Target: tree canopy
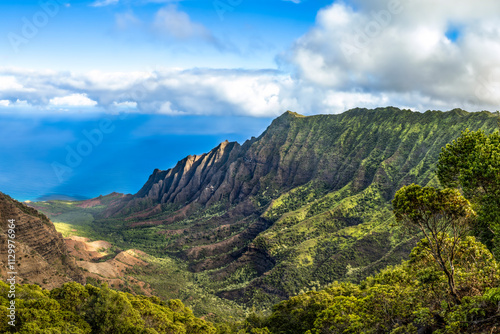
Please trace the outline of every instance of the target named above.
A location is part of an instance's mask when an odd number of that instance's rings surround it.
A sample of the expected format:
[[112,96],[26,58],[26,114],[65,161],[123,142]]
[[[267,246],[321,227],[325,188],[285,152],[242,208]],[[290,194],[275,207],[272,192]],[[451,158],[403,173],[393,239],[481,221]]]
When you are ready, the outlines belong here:
[[495,255],[500,256],[500,136],[499,132],[487,134],[483,130],[475,131],[463,131],[461,136],[443,148],[437,166],[437,176],[444,187],[460,188],[463,192],[465,197],[473,203],[474,208],[478,214],[478,219],[474,229],[474,233]]
[[[425,246],[448,278],[450,293],[458,304],[460,300],[455,285],[455,258],[459,242],[465,237],[470,230],[475,213],[471,208],[469,203],[460,193],[457,189],[446,189],[442,190],[431,187],[423,187],[413,184],[402,188],[395,195],[393,204],[396,221],[412,231],[423,233],[426,239]],[[451,235],[451,242],[448,242],[448,235]]]
[[[25,334],[44,333],[103,334],[214,334],[217,330],[211,323],[195,317],[190,309],[186,308],[180,300],[161,301],[158,297],[135,296],[129,293],[119,292],[111,289],[106,286],[96,287],[89,284],[83,286],[75,282],[65,283],[62,287],[47,291],[36,285],[16,285],[16,327],[11,326],[5,321],[0,321],[0,333],[21,333]],[[7,319],[7,308],[9,304],[8,294],[9,286],[5,283],[0,281],[0,315],[1,319]]]

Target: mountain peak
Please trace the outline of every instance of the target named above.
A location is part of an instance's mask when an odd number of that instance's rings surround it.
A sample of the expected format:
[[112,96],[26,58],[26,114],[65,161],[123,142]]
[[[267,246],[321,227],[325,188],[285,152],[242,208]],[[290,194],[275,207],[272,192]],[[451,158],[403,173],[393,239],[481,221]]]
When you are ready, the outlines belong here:
[[305,116],[300,114],[289,110],[288,110],[280,116],[280,118],[283,117],[307,117]]
[[[278,117],[274,119],[268,129],[275,129],[284,127],[288,127],[294,121],[300,118],[306,118],[306,116],[297,113],[289,110],[288,110]],[[282,131],[284,129],[282,129],[278,131]]]

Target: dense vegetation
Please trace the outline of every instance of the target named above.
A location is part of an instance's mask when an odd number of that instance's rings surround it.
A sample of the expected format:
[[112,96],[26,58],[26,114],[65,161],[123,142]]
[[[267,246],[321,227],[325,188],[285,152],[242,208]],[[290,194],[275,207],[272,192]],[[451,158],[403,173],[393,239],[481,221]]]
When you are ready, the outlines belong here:
[[[494,329],[500,318],[498,307],[500,299],[500,268],[489,251],[472,237],[467,237],[457,245],[456,270],[456,287],[462,303],[458,303],[448,292],[448,280],[428,249],[426,240],[421,241],[410,255],[410,260],[394,267],[389,267],[357,284],[336,282],[327,288],[318,292],[313,291],[293,297],[274,306],[272,314],[265,317],[254,315],[248,318],[245,322],[228,326],[227,332],[240,333],[302,333],[405,333],[432,333],[495,333]],[[453,239],[447,238],[446,243],[453,243]]]
[[[459,188],[445,188],[423,187],[414,184],[403,187],[394,195],[393,208],[397,222],[410,232],[420,232],[424,237],[411,252],[410,259],[397,266],[389,267],[357,284],[336,282],[322,291],[305,293],[275,305],[270,316],[251,316],[241,323],[236,323],[226,328],[228,333],[305,333],[309,334],[336,333],[500,333],[500,266],[488,248],[469,234],[474,233],[490,242],[491,249],[498,250],[498,240],[495,233],[498,229],[498,207],[491,203],[499,203],[498,189],[500,172],[500,144],[498,132],[487,135],[481,131],[471,132],[467,130],[455,141],[443,148],[438,165],[438,176],[442,185],[453,185]],[[494,238],[485,238],[484,228],[489,228]],[[462,195],[461,191],[473,201],[473,205]]]
[[[81,208],[70,202],[36,203],[43,210],[49,213],[61,231],[109,241],[121,248],[138,248],[156,256],[155,266],[135,272],[141,280],[149,283],[163,299],[180,298],[199,316],[215,311],[215,320],[237,318],[252,309],[261,310],[267,315],[253,314],[241,322],[219,324],[219,331],[230,333],[346,333],[369,332],[377,333],[446,332],[494,332],[494,322],[499,320],[496,305],[500,300],[498,264],[491,253],[498,254],[500,180],[499,135],[493,131],[496,127],[496,117],[489,113],[469,113],[459,110],[448,112],[429,111],[423,114],[387,108],[373,111],[358,109],[335,116],[300,117],[288,114],[281,117],[260,137],[251,144],[255,151],[281,160],[276,170],[262,178],[259,192],[249,199],[258,209],[250,219],[227,220],[235,205],[220,203],[193,211],[186,217],[161,224],[154,222],[165,220],[177,209],[167,206],[147,219],[103,218],[98,215],[106,207]],[[231,240],[246,230],[259,218],[272,224],[252,240],[232,244],[226,249],[209,253],[210,248],[203,249],[195,259],[188,256],[190,250]],[[256,263],[241,255],[250,248],[272,259],[272,267],[263,273]],[[233,260],[241,257],[246,261],[226,262],[219,259]],[[281,184],[277,181],[287,177],[290,183]],[[265,310],[275,303],[269,316]],[[467,126],[474,131],[466,131],[456,139]],[[219,264],[203,270],[203,265]],[[229,302],[224,298],[235,300],[241,304]]]
[[187,308],[178,300],[163,301],[156,297],[135,296],[131,294],[115,291],[104,285],[99,288],[89,284],[85,286],[72,282],[50,291],[41,289],[38,285],[16,285],[16,315],[15,326],[8,325],[7,320],[9,301],[8,296],[9,286],[3,282],[0,283],[0,333],[15,333],[34,334],[38,333],[109,334],[156,334],[160,333],[177,334],[207,334],[216,332],[215,327],[210,323],[195,317],[191,310]]
[[457,187],[461,189],[466,197],[472,202],[478,214],[478,218],[474,228],[476,234],[493,252],[498,259],[500,255],[500,134],[496,132],[487,135],[484,131],[472,131],[467,130],[458,138],[443,148],[437,168],[437,174],[443,186],[448,187]]

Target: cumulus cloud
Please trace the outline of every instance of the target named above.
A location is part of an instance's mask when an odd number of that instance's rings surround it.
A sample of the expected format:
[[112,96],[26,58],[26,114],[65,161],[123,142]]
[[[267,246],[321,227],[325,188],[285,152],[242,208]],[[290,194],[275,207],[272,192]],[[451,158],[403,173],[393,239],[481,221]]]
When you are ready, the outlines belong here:
[[88,98],[86,94],[71,94],[71,95],[60,97],[55,97],[49,100],[49,104],[55,106],[96,106],[97,102],[92,100]]
[[[85,74],[5,68],[0,69],[0,105],[8,109],[18,100],[27,102],[30,106],[48,108],[62,102],[110,110],[125,109],[133,112],[175,114],[231,114],[273,117],[288,109],[306,114],[321,113],[338,113],[353,107],[373,107],[391,105],[421,110],[434,109],[448,110],[457,107],[473,111],[484,109],[497,110],[500,100],[500,24],[497,19],[500,2],[485,0],[480,5],[464,0],[422,1],[398,0],[351,0],[347,2],[336,2],[320,11],[312,28],[295,42],[288,51],[278,57],[283,70],[201,69],[167,69],[131,72],[109,72],[93,71]],[[160,9],[156,14],[153,24],[157,32],[168,38],[213,41],[213,37],[203,25],[192,21],[188,15],[172,5]],[[134,19],[123,17],[124,26]]]
[[0,90],[4,92],[11,91],[26,91],[22,84],[20,84],[15,76],[11,75],[0,75]]
[[175,114],[231,114],[261,116],[278,115],[289,106],[286,96],[283,96],[286,82],[290,80],[289,76],[275,71],[218,70],[200,69],[189,70],[175,69],[163,69],[146,72],[106,72],[94,71],[83,74],[67,72],[41,72],[19,69],[0,69],[0,76],[14,76],[18,85],[18,91],[5,92],[0,89],[0,100],[13,101],[12,96],[29,101],[33,106],[48,110],[56,106],[78,106],[93,107],[110,110],[126,109],[132,112]]
[[[141,113],[177,115],[248,115],[258,117],[274,117],[289,109],[305,114],[330,113],[339,113],[355,107],[364,107],[371,108],[390,105],[420,110],[435,109],[448,110],[458,106],[467,110],[494,109],[484,105],[458,105],[453,101],[435,98],[418,91],[364,91],[360,89],[349,89],[343,90],[319,85],[307,79],[297,77],[275,70],[158,69],[153,71],[135,72],[106,72],[94,71],[83,74],[67,72],[41,72],[18,69],[0,69],[0,76],[12,76],[16,78],[17,88],[6,91],[0,90],[0,105],[8,109],[15,106],[20,107],[22,100],[26,108],[35,108],[40,112],[61,111],[60,107],[80,107],[90,110],[114,112],[121,111]],[[500,87],[488,86],[490,90],[480,91],[486,97]]]
[[[331,90],[335,92],[361,92],[365,95],[384,101],[384,97],[392,97],[387,103],[402,102],[408,105],[435,106],[449,106],[474,105],[493,108],[500,102],[500,59],[496,56],[500,50],[500,24],[497,13],[500,9],[500,2],[486,0],[480,5],[466,0],[450,1],[369,0],[353,0],[348,3],[336,2],[318,13],[315,27],[299,39],[284,58],[296,66],[297,76],[307,82],[317,86],[319,90]],[[454,38],[450,39],[447,34],[452,29]],[[419,98],[412,101],[407,98]],[[360,95],[350,95],[354,98]]]

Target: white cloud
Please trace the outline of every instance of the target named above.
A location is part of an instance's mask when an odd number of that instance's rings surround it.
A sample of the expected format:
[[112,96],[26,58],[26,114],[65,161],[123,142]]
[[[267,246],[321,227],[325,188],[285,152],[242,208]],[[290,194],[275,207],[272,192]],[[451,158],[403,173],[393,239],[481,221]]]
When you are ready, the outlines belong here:
[[[297,78],[310,85],[315,86],[317,91],[329,95],[328,91],[348,94],[338,98],[340,102],[346,99],[364,106],[372,101],[384,102],[389,97],[388,104],[418,105],[430,109],[440,107],[449,108],[465,106],[494,110],[500,102],[500,51],[500,22],[498,18],[500,3],[492,0],[483,1],[480,6],[470,1],[462,0],[455,1],[447,0],[438,2],[429,0],[416,1],[396,0],[351,0],[352,8],[347,2],[337,2],[325,8],[318,13],[315,26],[297,41],[284,59],[296,66]],[[448,40],[446,34],[450,27],[460,27],[457,41]],[[359,95],[352,92],[362,92],[363,96],[372,96],[367,100],[359,99]]]
[[24,100],[20,100],[18,99],[13,102],[10,100],[0,100],[0,107],[11,108],[19,107],[24,108],[30,108],[33,106],[27,102],[29,101]]
[[28,102],[27,100],[21,100],[17,99],[15,103],[11,104],[12,105],[19,106],[28,107],[26,106],[31,106]]
[[89,6],[96,7],[101,7],[105,6],[114,5],[119,3],[119,0],[98,0],[94,2]]
[[18,90],[23,90],[24,88],[17,80],[15,76],[6,75],[4,76],[0,75],[0,91],[15,90],[20,91]]
[[179,10],[176,5],[169,5],[157,11],[152,25],[153,29],[161,36],[168,39],[171,38],[178,40],[201,40],[213,45],[220,49],[226,48],[222,44],[206,27],[199,23],[193,22],[187,13]]
[[172,115],[180,115],[184,114],[183,112],[176,110],[172,109],[172,103],[169,101],[165,101],[167,102],[162,103],[159,109],[159,113],[163,114]]
[[191,70],[173,69],[164,69],[147,72],[109,72],[93,71],[82,74],[67,72],[42,72],[20,69],[0,69],[0,76],[15,76],[18,90],[7,93],[0,90],[0,100],[6,100],[13,95],[35,106],[49,111],[51,107],[70,106],[92,106],[112,110],[119,108],[146,113],[187,114],[233,114],[262,116],[277,115],[288,108],[289,103],[282,101],[283,84],[290,80],[288,76],[275,71],[227,70],[211,70],[195,69]]
[[[16,69],[0,69],[0,76],[14,76],[19,86],[19,91],[0,92],[0,101],[13,101],[12,95],[20,100],[7,106],[6,110],[16,106],[48,113],[64,108],[77,106],[90,107],[94,110],[111,112],[120,111],[177,115],[248,115],[258,117],[274,117],[289,109],[305,114],[328,113],[338,113],[354,107],[364,107],[371,108],[390,105],[420,110],[435,109],[447,110],[458,107],[473,111],[482,109],[495,110],[495,106],[481,102],[457,104],[456,101],[429,95],[415,90],[411,91],[346,89],[341,90],[327,85],[321,85],[301,77],[295,78],[287,74],[276,71],[262,70],[159,69],[154,71],[136,72],[101,72],[95,71],[82,74],[66,72],[40,72]],[[479,90],[480,96],[493,100],[496,92],[500,92],[500,75],[500,71],[485,77],[488,89]]]
[[55,97],[51,99],[50,98],[49,104],[55,106],[96,106],[97,102],[92,100],[88,98],[86,94],[72,94],[67,96],[61,97]]
[[141,21],[135,16],[133,12],[129,11],[127,12],[115,14],[115,23],[117,28],[121,30],[124,30],[131,27],[137,26],[141,24]]
[[377,96],[368,93],[352,92],[342,92],[330,91],[326,93],[322,103],[325,107],[331,110],[346,110],[361,106],[377,107],[378,106],[385,106],[389,104],[389,98],[383,95]]

